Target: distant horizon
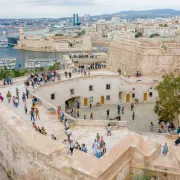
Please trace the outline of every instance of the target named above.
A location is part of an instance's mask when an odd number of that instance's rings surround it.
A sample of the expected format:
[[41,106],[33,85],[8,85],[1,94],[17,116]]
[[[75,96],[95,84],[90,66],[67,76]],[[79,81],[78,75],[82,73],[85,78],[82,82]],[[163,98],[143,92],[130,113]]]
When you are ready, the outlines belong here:
[[149,0],[143,1],[145,0],[139,0],[135,2],[134,0],[120,0],[122,1],[116,0],[50,0],[12,0],[0,0],[0,19],[20,19],[24,18],[28,19],[37,18],[56,18],[71,17],[73,13],[77,13],[81,16],[84,14],[89,14],[92,16],[104,14],[110,14],[117,13],[123,11],[137,11],[157,9],[169,9],[180,10],[180,4],[179,0],[163,1],[165,0]]
[[[11,20],[15,19],[19,20],[17,19],[55,19],[68,18],[72,18],[73,16],[73,14],[77,14],[80,16],[78,17],[83,17],[84,14],[79,14],[80,13],[75,12],[77,13],[72,13],[71,16],[57,17],[16,17],[18,18],[12,17],[1,17],[0,15],[0,19],[7,19]],[[157,10],[170,10],[179,11],[180,13],[180,9],[166,8],[158,8],[154,9],[148,9],[136,10],[132,9],[128,10],[123,10],[116,12],[109,13],[97,14],[90,14],[90,16],[99,16],[106,15],[110,15],[122,12],[126,12],[131,11],[137,12],[140,11],[138,12]],[[89,14],[90,13],[85,13],[85,14]]]

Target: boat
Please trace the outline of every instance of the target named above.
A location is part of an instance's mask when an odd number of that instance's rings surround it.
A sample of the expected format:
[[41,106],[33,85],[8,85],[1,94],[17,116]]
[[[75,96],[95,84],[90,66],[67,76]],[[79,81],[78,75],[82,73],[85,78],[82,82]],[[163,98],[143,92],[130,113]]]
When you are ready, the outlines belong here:
[[10,70],[15,69],[16,63],[16,58],[1,58],[0,61],[0,69],[5,69]]
[[41,63],[39,62],[34,62],[30,61],[32,62],[25,62],[25,68],[28,69],[40,68],[41,67]]

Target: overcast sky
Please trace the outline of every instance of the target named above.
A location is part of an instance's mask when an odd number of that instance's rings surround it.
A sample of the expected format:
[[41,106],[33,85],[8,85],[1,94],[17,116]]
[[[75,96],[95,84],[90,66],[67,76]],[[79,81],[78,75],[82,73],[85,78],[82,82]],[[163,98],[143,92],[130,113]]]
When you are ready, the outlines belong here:
[[171,8],[176,10],[180,9],[180,0],[0,0],[0,18],[33,18],[38,17],[36,18],[47,17],[70,17],[73,13],[77,13],[80,15],[87,14],[94,15],[98,15],[108,13],[115,13],[120,11],[129,10],[141,10],[156,9]]

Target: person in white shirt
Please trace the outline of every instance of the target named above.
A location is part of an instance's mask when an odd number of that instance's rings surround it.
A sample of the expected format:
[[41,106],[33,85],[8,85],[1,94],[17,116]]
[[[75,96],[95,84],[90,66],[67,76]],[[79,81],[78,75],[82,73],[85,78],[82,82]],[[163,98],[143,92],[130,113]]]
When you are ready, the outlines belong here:
[[108,126],[106,128],[107,132],[107,136],[111,136],[111,128],[109,123]]

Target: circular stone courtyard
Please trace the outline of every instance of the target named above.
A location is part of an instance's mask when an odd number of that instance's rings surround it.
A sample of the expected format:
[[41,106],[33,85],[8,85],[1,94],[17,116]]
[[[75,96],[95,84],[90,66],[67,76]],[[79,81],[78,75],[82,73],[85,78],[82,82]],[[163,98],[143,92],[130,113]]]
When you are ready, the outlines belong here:
[[[150,123],[153,122],[155,127],[155,131],[158,131],[158,117],[154,112],[154,107],[155,103],[138,103],[140,104],[135,104],[134,108],[135,116],[135,120],[132,120],[132,115],[133,111],[131,111],[131,109],[130,104],[120,104],[121,108],[124,107],[124,114],[121,113],[120,111],[121,121],[127,121],[128,126],[138,131],[143,132],[149,132],[150,130]],[[109,109],[110,110],[110,114],[109,118],[112,119],[118,116],[117,107],[117,105],[102,105],[100,106],[94,106],[90,109],[89,107],[82,108],[79,110],[80,114],[80,117],[78,118],[83,119],[84,117],[84,115],[86,115],[86,119],[89,119],[90,117],[90,113],[93,112],[94,120],[105,120],[107,119],[107,115],[106,111]]]

